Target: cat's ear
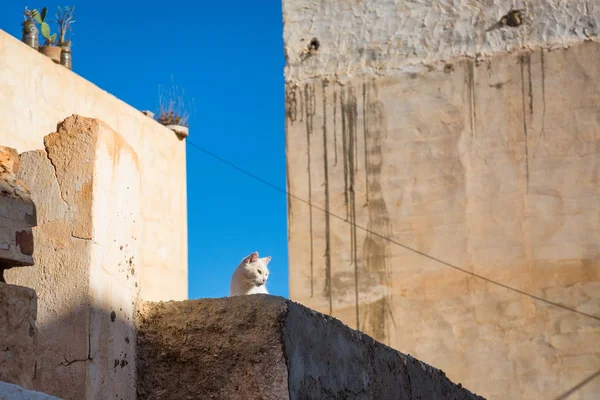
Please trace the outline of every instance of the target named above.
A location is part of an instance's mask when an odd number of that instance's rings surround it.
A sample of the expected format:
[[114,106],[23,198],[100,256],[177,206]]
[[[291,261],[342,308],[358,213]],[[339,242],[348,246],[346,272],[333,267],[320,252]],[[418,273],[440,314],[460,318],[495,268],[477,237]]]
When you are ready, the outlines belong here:
[[271,257],[272,256],[269,256],[262,258],[262,260],[264,264],[264,265],[268,265],[269,261],[270,263]]
[[258,259],[258,252],[255,252],[246,257],[246,262],[249,263],[253,263],[257,261]]

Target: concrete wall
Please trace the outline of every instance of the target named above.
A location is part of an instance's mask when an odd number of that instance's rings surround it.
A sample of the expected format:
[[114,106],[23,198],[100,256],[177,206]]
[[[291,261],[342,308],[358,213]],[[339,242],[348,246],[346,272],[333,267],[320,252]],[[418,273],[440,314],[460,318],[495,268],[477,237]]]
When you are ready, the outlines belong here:
[[0,30],[0,145],[14,147],[20,152],[43,148],[43,137],[55,131],[58,123],[73,114],[100,119],[121,135],[139,156],[141,179],[141,234],[139,240],[142,251],[138,266],[138,272],[141,276],[142,288],[141,297],[150,300],[187,299],[187,219],[185,142],[178,139],[174,133],[91,83],[28,47],[15,38]]
[[139,374],[138,399],[182,399],[186,398],[235,399],[373,399],[384,400],[439,399],[474,400],[482,398],[448,380],[442,372],[374,341],[369,337],[346,327],[341,322],[279,297],[264,295],[252,295],[217,299],[160,303],[146,303],[139,309],[138,328],[138,366]]
[[135,335],[133,325],[134,312],[143,284],[139,275],[140,268],[141,170],[137,155],[122,137],[99,120],[73,116],[61,123],[57,131],[44,138],[45,149],[20,154],[19,176],[31,190],[31,197],[37,208],[38,226],[33,229],[35,267],[14,268],[6,271],[6,281],[33,288],[38,294],[38,346],[35,357],[36,369],[31,383],[23,386],[66,399],[82,399],[131,398],[135,396]]
[[[288,203],[290,298],[336,317],[389,345],[446,371],[450,378],[491,399],[556,398],[597,372],[600,352],[600,113],[598,107],[600,96],[600,44],[587,39],[597,37],[600,4],[592,2],[528,1],[528,22],[518,28],[500,27],[496,23],[512,6],[506,2],[370,1],[366,2],[285,0],[287,139],[288,188],[294,195],[315,205],[316,209],[291,196]],[[591,317],[557,307],[466,274],[427,257],[423,254],[586,314]],[[580,399],[592,399],[600,392],[600,379],[594,379],[576,391]],[[313,37],[319,40],[319,50],[307,51]]]

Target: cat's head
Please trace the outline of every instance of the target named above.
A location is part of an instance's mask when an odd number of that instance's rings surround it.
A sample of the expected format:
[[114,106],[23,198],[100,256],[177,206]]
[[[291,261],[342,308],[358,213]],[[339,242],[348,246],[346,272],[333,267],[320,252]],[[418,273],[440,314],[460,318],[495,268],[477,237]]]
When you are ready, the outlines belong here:
[[267,266],[271,259],[271,256],[260,258],[258,252],[254,252],[243,259],[242,263],[247,281],[249,281],[255,286],[261,286],[266,284],[269,275],[269,271]]

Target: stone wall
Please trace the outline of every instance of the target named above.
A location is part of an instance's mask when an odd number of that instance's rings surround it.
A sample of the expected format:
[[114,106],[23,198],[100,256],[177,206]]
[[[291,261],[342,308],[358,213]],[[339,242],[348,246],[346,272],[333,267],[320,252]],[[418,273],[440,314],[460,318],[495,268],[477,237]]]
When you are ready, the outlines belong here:
[[[600,353],[600,121],[598,107],[600,96],[600,43],[589,39],[597,37],[600,5],[592,2],[528,1],[525,23],[517,28],[497,24],[512,6],[504,2],[372,1],[365,2],[285,0],[284,15],[287,59],[286,88],[288,188],[295,195],[288,202],[290,298],[329,314],[387,344],[446,371],[450,378],[491,399],[523,399],[556,398],[597,372]],[[576,390],[581,399],[593,399],[600,390],[600,379],[594,379]],[[572,310],[547,304],[539,297]]]
[[[36,361],[38,334],[36,325],[37,313],[37,296],[33,289],[16,285],[5,284],[4,273],[6,269],[18,267],[30,267],[33,263],[33,252],[34,248],[32,228],[37,222],[35,205],[30,192],[25,183],[17,178],[19,167],[19,155],[15,149],[0,146],[0,380],[26,386],[31,386],[36,373]],[[0,398],[4,398],[3,388],[0,386]]]
[[439,399],[482,399],[467,390],[449,381],[442,372],[377,342],[365,335],[348,328],[338,321],[281,298],[267,295],[253,295],[218,299],[159,303],[145,303],[138,314],[138,399],[176,399],[193,398],[234,400],[239,399],[376,399],[380,400]]
[[0,282],[3,282],[3,269],[18,266],[33,266],[33,247],[32,228],[36,223],[36,208],[30,197],[29,189],[17,177],[19,166],[19,156],[16,149],[0,146]]
[[141,297],[151,300],[187,299],[187,214],[185,141],[180,141],[174,133],[123,102],[67,69],[54,63],[47,57],[33,50],[17,39],[0,30],[0,117],[0,145],[13,147],[22,152],[43,148],[43,137],[56,130],[57,123],[74,114],[100,119],[121,135],[139,156],[141,180],[141,231],[139,242],[142,249],[138,270],[142,284]]
[[31,197],[37,208],[38,226],[33,229],[35,267],[13,268],[5,272],[7,281],[33,288],[38,294],[38,345],[35,358],[36,370],[31,383],[23,386],[66,399],[84,399],[131,398],[135,396],[135,337],[133,321],[136,304],[144,284],[139,275],[140,268],[141,216],[140,163],[134,150],[121,136],[101,121],[73,115],[63,121],[55,132],[44,138],[45,149],[25,152],[20,155],[19,178],[31,189]]

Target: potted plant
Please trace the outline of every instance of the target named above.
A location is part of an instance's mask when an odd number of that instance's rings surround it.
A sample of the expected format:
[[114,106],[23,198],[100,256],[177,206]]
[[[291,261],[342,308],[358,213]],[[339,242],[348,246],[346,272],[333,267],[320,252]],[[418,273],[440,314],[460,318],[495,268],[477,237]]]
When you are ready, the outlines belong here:
[[57,36],[56,33],[52,34],[51,33],[49,24],[46,21],[46,17],[47,9],[44,7],[41,12],[35,12],[34,19],[40,24],[40,28],[42,35],[45,40],[44,46],[39,47],[39,51],[50,58],[56,63],[60,63],[61,48],[55,45]]
[[25,6],[24,17],[24,21],[22,24],[22,41],[31,47],[37,50],[39,46],[39,33],[36,24],[35,15],[37,12],[37,10],[30,10]]
[[173,109],[161,111],[159,115],[157,121],[168,128],[175,132],[180,139],[184,139],[188,137],[189,133],[189,128],[187,118],[179,114]]
[[56,21],[58,24],[58,41],[57,45],[61,48],[60,64],[72,70],[71,42],[70,37],[72,29],[72,24],[76,22],[73,14],[74,12],[74,7],[65,6],[64,9],[58,7],[59,12],[56,15]]
[[159,107],[157,121],[176,133],[180,140],[187,138],[189,134],[189,127],[188,123],[189,119],[189,113],[187,109],[188,108],[184,101],[184,90],[179,88],[173,84],[170,90],[164,91],[159,88],[160,93],[159,98]]

